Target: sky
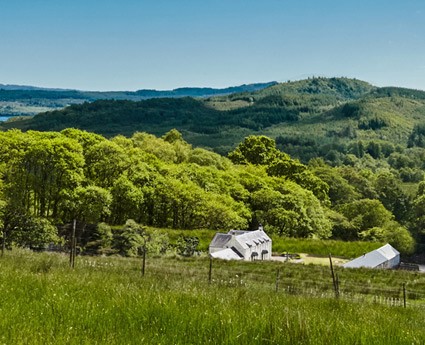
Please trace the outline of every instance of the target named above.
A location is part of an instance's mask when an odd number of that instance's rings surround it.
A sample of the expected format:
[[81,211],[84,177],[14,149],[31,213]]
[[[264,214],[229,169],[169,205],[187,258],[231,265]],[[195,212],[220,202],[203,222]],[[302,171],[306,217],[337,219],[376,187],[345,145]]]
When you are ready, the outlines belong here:
[[257,82],[298,80],[313,76],[358,78],[379,86],[398,86],[425,90],[425,1],[420,0],[170,0],[0,0],[0,83],[86,90],[105,90],[171,89],[182,87],[225,87]]

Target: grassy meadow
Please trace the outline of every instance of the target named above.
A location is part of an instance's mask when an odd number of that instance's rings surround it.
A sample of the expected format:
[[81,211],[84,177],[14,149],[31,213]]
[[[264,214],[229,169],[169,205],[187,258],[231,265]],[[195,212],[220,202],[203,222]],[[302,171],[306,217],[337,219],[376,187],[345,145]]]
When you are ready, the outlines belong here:
[[[286,285],[292,282],[295,287],[312,280],[326,293],[325,286],[331,286],[329,269],[323,266],[303,265],[273,262],[257,262],[247,263],[214,261],[211,284],[208,280],[209,260],[205,257],[183,259],[178,257],[147,258],[145,277],[140,274],[141,259],[110,257],[77,257],[75,270],[69,269],[67,256],[49,253],[34,253],[24,250],[13,250],[0,259],[0,343],[5,344],[423,344],[425,340],[425,323],[420,300],[409,302],[407,308],[384,305],[367,300],[335,299],[331,294],[309,295],[286,289]],[[369,289],[371,293],[391,290],[405,282],[410,290],[425,291],[425,277],[418,273],[393,271],[347,270],[338,268],[342,290],[346,281]],[[276,274],[278,268],[280,272],[279,284],[276,290]]]
[[346,258],[354,258],[376,249],[384,245],[383,243],[373,242],[356,241],[348,242],[333,240],[304,239],[294,238],[288,238],[276,236],[272,236],[273,244],[273,252],[278,253],[283,253],[287,252],[292,253],[308,253],[313,255],[326,256],[330,254]]

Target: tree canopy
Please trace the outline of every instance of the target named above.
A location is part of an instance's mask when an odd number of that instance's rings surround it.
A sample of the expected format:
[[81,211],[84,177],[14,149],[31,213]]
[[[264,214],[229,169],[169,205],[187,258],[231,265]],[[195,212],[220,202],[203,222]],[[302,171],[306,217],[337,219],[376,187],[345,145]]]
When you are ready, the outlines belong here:
[[[84,227],[78,234],[81,244],[92,249],[107,246],[119,245],[118,252],[135,254],[135,244],[140,242],[136,224],[177,229],[255,229],[260,223],[270,232],[281,236],[311,238],[363,239],[399,243],[405,253],[413,250],[414,242],[409,232],[411,219],[422,220],[421,206],[423,195],[419,193],[414,202],[415,210],[412,219],[407,211],[410,200],[400,187],[400,179],[389,171],[376,173],[365,168],[359,170],[352,167],[336,168],[319,161],[306,165],[277,149],[275,141],[265,136],[249,136],[226,158],[205,149],[191,147],[177,130],[172,130],[161,138],[139,131],[129,138],[118,136],[111,139],[76,129],[67,129],[61,132],[22,132],[15,130],[0,133],[0,217],[3,235],[9,245],[38,246],[59,240],[60,233],[56,230],[77,219]],[[111,235],[106,225],[96,224],[126,225],[120,234]]]

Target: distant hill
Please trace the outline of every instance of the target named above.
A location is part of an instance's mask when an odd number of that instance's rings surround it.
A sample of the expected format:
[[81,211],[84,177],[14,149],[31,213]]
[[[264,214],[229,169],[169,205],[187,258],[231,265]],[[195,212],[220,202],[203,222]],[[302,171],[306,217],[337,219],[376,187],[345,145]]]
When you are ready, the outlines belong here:
[[310,99],[318,105],[327,106],[334,106],[346,101],[356,99],[371,92],[377,88],[366,82],[355,79],[343,78],[308,78],[310,79],[276,84],[258,91],[232,94],[225,97],[214,97],[207,100],[210,105],[220,110],[226,110],[244,107],[251,105],[256,102],[260,102],[263,104],[287,105],[292,104],[302,104],[307,105]]
[[51,88],[45,88],[33,86],[23,85],[5,84],[1,84],[0,82],[0,90],[38,90],[57,91],[69,91],[69,89]]
[[[173,128],[178,129],[187,141],[196,146],[208,147],[224,155],[250,134],[260,134],[275,138],[279,148],[304,162],[320,157],[331,164],[353,164],[353,159],[361,159],[367,153],[371,159],[389,159],[394,166],[402,164],[392,160],[397,153],[425,146],[425,91],[391,87],[379,88],[360,80],[344,78],[312,78],[306,80],[274,84],[264,89],[203,98],[182,97],[166,98],[154,98],[140,101],[118,100],[99,100],[72,105],[60,110],[44,112],[30,118],[3,123],[2,129],[18,128],[24,130],[60,130],[70,127],[80,128],[110,137],[119,134],[130,135],[137,131],[142,131],[162,135]],[[417,158],[413,157],[406,160],[405,180],[422,178],[415,175]],[[75,94],[69,93],[70,101]],[[387,161],[383,166],[389,166]]]
[[57,89],[42,88],[30,86],[10,85],[0,84],[0,116],[30,116],[45,111],[61,109],[69,105],[108,99],[119,100],[127,100],[138,101],[153,98],[169,97],[173,98],[182,97],[189,97],[200,98],[221,95],[228,95],[232,93],[251,92],[259,90],[277,84],[276,82],[270,82],[266,83],[256,83],[219,89],[209,88],[180,88],[172,90],[159,91],[157,90],[139,90],[134,92],[128,91],[110,91],[106,92]]
[[[61,129],[72,126],[88,129],[106,134],[128,133],[124,128],[132,125],[132,131],[152,126],[168,130],[168,126],[199,133],[217,133],[225,127],[234,126],[257,130],[286,121],[297,121],[308,115],[319,113],[366,94],[375,88],[368,83],[344,78],[333,78],[331,79],[314,79],[290,83],[281,83],[255,84],[225,89],[209,89],[185,88],[167,92],[176,97],[159,98],[160,91],[139,90],[135,93],[151,99],[136,102],[120,99],[109,94],[112,100],[95,100],[101,96],[106,97],[105,93],[83,93],[91,103],[75,104],[61,111],[43,113],[26,122],[23,128],[42,129]],[[0,95],[0,100],[45,99],[52,101],[64,99],[65,93],[67,101],[78,100],[81,96],[81,91],[70,91],[64,92],[40,90],[18,90],[10,91],[4,90]],[[206,95],[208,93],[215,95],[207,98],[177,97],[186,94]],[[242,89],[242,92],[219,96],[215,94],[230,92]]]
[[311,78],[304,80],[282,83],[272,86],[257,93],[260,98],[265,96],[274,95],[298,94],[319,95],[324,95],[341,100],[356,99],[376,89],[377,88],[366,82],[357,79],[341,78],[322,78]]
[[218,89],[212,88],[207,88],[189,87],[179,88],[169,91],[145,90],[139,90],[135,92],[136,95],[142,97],[146,99],[151,98],[176,97],[207,97],[219,95],[227,95],[236,93],[249,92],[253,92],[279,84],[276,82],[270,82],[266,83],[245,84],[238,86]]

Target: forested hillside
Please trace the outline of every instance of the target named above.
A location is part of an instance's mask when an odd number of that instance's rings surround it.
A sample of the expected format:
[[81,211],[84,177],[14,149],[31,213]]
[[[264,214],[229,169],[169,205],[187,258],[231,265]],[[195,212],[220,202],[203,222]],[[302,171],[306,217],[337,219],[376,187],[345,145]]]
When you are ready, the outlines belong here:
[[[375,89],[370,84],[360,81],[343,78],[317,78],[296,82],[263,84],[219,90],[211,89],[211,94],[234,92],[227,96],[219,96],[201,99],[174,97],[193,94],[204,96],[202,89],[177,89],[168,94],[168,98],[152,99],[140,102],[128,102],[142,99],[136,95],[145,94],[151,98],[157,98],[154,93],[148,95],[145,90],[123,95],[108,93],[96,93],[73,91],[66,92],[38,90],[0,90],[0,101],[17,101],[28,98],[32,99],[45,98],[60,101],[64,99],[71,103],[79,103],[85,101],[104,100],[89,104],[73,105],[64,110],[42,114],[21,124],[5,124],[6,128],[13,126],[19,126],[24,129],[39,129],[43,130],[62,129],[72,126],[96,131],[102,134],[122,134],[130,129],[125,126],[131,126],[138,130],[147,127],[151,132],[168,130],[175,127],[190,132],[204,134],[212,134],[221,132],[229,127],[239,127],[255,130],[263,129],[279,123],[298,121],[312,114],[321,113],[342,103],[362,96]],[[245,89],[252,91],[234,93]]]
[[[74,129],[66,129],[61,132],[22,132],[15,130],[0,133],[1,211],[1,225],[7,246],[15,245],[41,247],[52,241],[60,241],[60,236],[70,235],[66,227],[76,218],[79,224],[78,245],[84,250],[131,255],[140,244],[136,224],[179,229],[244,229],[255,228],[261,223],[270,234],[303,238],[326,238],[390,242],[405,254],[414,251],[414,238],[421,240],[424,212],[425,184],[420,182],[417,194],[412,198],[403,192],[399,179],[389,170],[374,171],[352,166],[332,167],[317,159],[306,166],[277,149],[274,140],[264,136],[248,136],[227,158],[200,148],[192,148],[175,129],[160,138],[140,131],[128,138],[121,135],[108,139],[96,134]],[[111,230],[110,226],[127,223],[121,230]]]
[[150,90],[144,89],[132,92],[130,91],[108,91],[104,92],[39,88],[30,86],[8,85],[0,84],[0,116],[31,116],[41,112],[56,110],[61,109],[69,105],[108,99],[113,100],[128,100],[137,101],[154,98],[165,97],[171,98],[188,97],[200,98],[218,95],[227,95],[232,93],[249,92],[256,91],[276,84],[276,82],[270,82],[266,83],[257,83],[237,86],[219,89],[215,88],[210,88],[188,87],[171,90]]
[[[137,130],[161,135],[174,128],[178,129],[188,142],[196,146],[210,148],[224,156],[248,135],[266,135],[276,140],[278,148],[305,163],[314,158],[322,158],[331,165],[351,164],[364,164],[404,169],[401,175],[405,182],[418,181],[422,178],[420,161],[414,158],[418,147],[424,146],[422,138],[425,119],[425,92],[399,88],[378,88],[359,80],[343,78],[314,78],[306,80],[282,83],[254,92],[247,92],[201,99],[185,98],[160,98],[136,102],[121,100],[105,100],[71,106],[61,111],[42,113],[31,119],[4,123],[3,129],[18,128],[25,130],[61,130],[71,127],[83,129],[111,137],[118,134],[130,136]],[[404,163],[399,163],[398,154],[402,154]]]
[[[177,229],[208,229],[255,228],[261,222],[269,232],[283,236],[390,242],[405,254],[414,251],[414,241],[418,241],[417,252],[423,252],[424,201],[425,139],[425,92],[398,88],[376,88],[365,82],[343,78],[316,78],[308,80],[278,84],[260,91],[204,99],[184,98],[160,98],[136,102],[121,100],[105,100],[70,106],[63,110],[39,114],[30,120],[5,123],[4,129],[16,127],[27,131],[11,130],[0,133],[3,213],[2,218],[8,244],[25,242],[19,229],[29,228],[44,229],[46,224],[57,225],[69,224],[74,217],[87,226],[80,235],[80,246],[121,253],[122,236],[131,226],[114,235],[95,224],[121,225],[131,218],[138,224]],[[108,241],[101,240],[105,230],[109,234]],[[206,150],[202,146],[212,148],[223,155]],[[86,132],[82,128],[108,136]]]

